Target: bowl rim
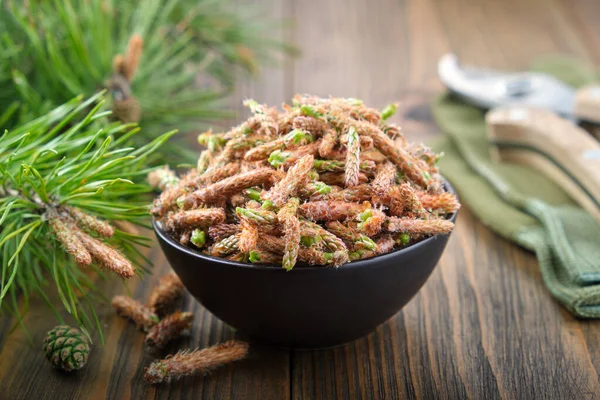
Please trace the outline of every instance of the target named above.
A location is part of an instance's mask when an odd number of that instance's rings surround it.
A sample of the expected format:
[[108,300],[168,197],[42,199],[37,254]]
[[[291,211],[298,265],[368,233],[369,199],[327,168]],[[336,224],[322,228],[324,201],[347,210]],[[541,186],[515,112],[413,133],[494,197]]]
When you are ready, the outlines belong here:
[[[172,247],[193,257],[207,261],[238,268],[285,273],[292,273],[311,272],[329,270],[339,271],[343,266],[343,270],[351,270],[371,264],[375,261],[387,257],[395,257],[416,251],[420,248],[426,246],[431,242],[435,240],[442,235],[438,234],[406,247],[391,252],[360,260],[347,263],[338,268],[333,268],[325,266],[304,266],[300,268],[293,268],[289,271],[279,266],[263,264],[242,263],[214,256],[206,255],[183,245],[173,239],[164,232],[160,226],[159,222],[152,218],[152,226],[155,233],[162,241],[168,244]],[[455,195],[459,201],[458,195],[455,189],[446,178],[442,176],[443,184],[447,191]],[[455,223],[459,211],[458,209],[447,219]]]

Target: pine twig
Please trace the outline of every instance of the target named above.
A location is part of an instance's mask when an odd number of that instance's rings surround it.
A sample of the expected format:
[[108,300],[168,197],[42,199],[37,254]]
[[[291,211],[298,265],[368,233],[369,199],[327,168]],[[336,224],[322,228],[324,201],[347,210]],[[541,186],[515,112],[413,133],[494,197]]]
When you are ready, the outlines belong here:
[[159,281],[157,286],[151,292],[146,306],[151,309],[155,313],[161,316],[166,314],[171,310],[172,310],[176,302],[181,299],[184,293],[184,285],[176,274],[172,272],[162,277]]
[[112,300],[112,305],[115,309],[118,315],[128,319],[135,323],[136,327],[142,331],[146,332],[159,322],[158,316],[149,308],[143,305],[139,302],[127,296],[115,296]]
[[454,225],[451,221],[443,219],[429,219],[425,220],[408,218],[388,217],[388,221],[387,230],[390,232],[401,232],[418,235],[428,235],[426,236],[441,234],[447,234],[451,232],[454,226]]
[[151,328],[148,332],[145,338],[145,343],[147,347],[153,350],[157,350],[161,349],[169,342],[180,336],[186,331],[190,329],[193,319],[193,314],[190,312],[175,312],[175,313],[167,316]]
[[299,250],[301,235],[301,230],[300,223],[297,216],[297,212],[299,205],[299,200],[296,198],[291,198],[280,210],[277,215],[278,220],[282,224],[284,233],[285,247],[282,264],[283,268],[289,271],[295,265]]
[[174,355],[167,357],[166,359],[154,361],[146,370],[144,377],[150,384],[156,384],[164,382],[169,382],[185,376],[197,373],[202,374],[206,374],[214,369],[232,362],[240,360],[246,357],[249,347],[248,343],[239,341],[229,341],[224,343],[200,350],[188,351],[181,351]]

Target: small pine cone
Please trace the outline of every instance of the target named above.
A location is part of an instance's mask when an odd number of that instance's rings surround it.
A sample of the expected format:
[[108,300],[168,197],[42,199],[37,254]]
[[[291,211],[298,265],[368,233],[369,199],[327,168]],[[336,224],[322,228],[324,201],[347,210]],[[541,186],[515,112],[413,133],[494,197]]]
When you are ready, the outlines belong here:
[[182,202],[183,209],[189,209],[197,207],[201,204],[206,204],[220,200],[225,200],[231,196],[242,191],[242,190],[250,187],[259,186],[270,181],[273,175],[273,170],[269,168],[262,168],[255,170],[238,174],[197,190],[185,196]]
[[320,157],[327,158],[330,156],[338,140],[336,131],[333,129],[328,130],[320,141],[318,147],[318,153]]
[[173,231],[185,229],[204,228],[215,224],[219,224],[225,222],[225,211],[221,208],[205,208],[207,209],[188,210],[170,214],[167,218],[165,226],[167,231]]
[[112,227],[108,222],[100,220],[95,217],[89,215],[76,208],[67,208],[68,212],[73,218],[75,220],[79,227],[95,232],[100,235],[104,237],[112,237],[114,233],[114,229]]
[[130,319],[132,321],[136,324],[137,328],[145,332],[158,323],[159,321],[158,317],[150,308],[143,305],[137,301],[126,296],[115,296],[112,300],[112,305],[119,316]]
[[161,316],[166,314],[174,308],[176,302],[181,299],[184,293],[184,285],[175,273],[170,273],[160,278],[158,285],[154,288],[150,294],[147,306],[156,314]]
[[208,232],[209,236],[212,240],[217,242],[221,240],[226,237],[237,234],[237,233],[241,232],[241,226],[237,224],[218,224],[216,225],[210,226]]
[[454,226],[454,225],[451,221],[443,219],[428,219],[426,220],[407,218],[389,217],[387,221],[387,230],[390,232],[400,232],[418,235],[431,236],[439,234],[447,234],[451,232]]
[[245,358],[248,352],[249,345],[245,342],[237,341],[229,341],[224,343],[200,350],[188,351],[182,351],[165,359],[155,361],[146,369],[144,378],[151,384],[157,384],[163,382],[169,382],[194,373],[205,374],[220,366]]
[[431,210],[435,212],[439,212],[445,214],[450,214],[455,212],[461,207],[455,195],[451,193],[447,192],[437,195],[431,195],[425,192],[421,192],[417,194],[424,208]]
[[193,314],[190,312],[176,312],[168,316],[167,316],[149,330],[146,336],[145,341],[146,346],[152,349],[161,349],[170,341],[182,335],[183,332],[190,329],[193,319]]
[[370,208],[371,207],[368,202],[360,203],[351,203],[339,201],[315,201],[307,203],[301,205],[299,209],[301,215],[304,217],[314,221],[326,221],[343,220],[349,218],[353,218],[358,214]]
[[141,119],[142,111],[141,106],[138,100],[135,96],[131,96],[120,100],[114,100],[111,109],[112,113],[112,117],[124,123],[138,123]]
[[67,372],[80,369],[87,363],[90,348],[87,340],[83,334],[77,329],[65,325],[61,325],[54,328],[48,332],[43,344],[43,349],[47,359],[53,366]]
[[345,187],[353,187],[359,185],[360,161],[360,144],[358,134],[354,128],[350,127],[347,133],[347,150],[345,166]]
[[308,181],[308,173],[312,170],[314,163],[314,157],[311,155],[307,155],[302,158],[292,167],[288,170],[284,178],[278,182],[267,192],[263,196],[265,200],[271,200],[275,206],[280,207],[284,205],[289,196],[295,195],[298,189]]

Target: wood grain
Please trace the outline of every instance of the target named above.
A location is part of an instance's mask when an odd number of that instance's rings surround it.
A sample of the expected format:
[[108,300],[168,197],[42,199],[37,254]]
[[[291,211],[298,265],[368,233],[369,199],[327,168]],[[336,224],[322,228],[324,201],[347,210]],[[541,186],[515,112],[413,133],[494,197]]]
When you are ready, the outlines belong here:
[[[552,299],[543,282],[534,256],[493,234],[465,208],[437,269],[417,296],[402,311],[367,336],[347,346],[317,351],[290,351],[256,346],[247,360],[221,369],[206,377],[194,376],[169,385],[150,387],[141,378],[152,358],[143,350],[143,336],[106,306],[100,309],[107,345],[95,344],[87,368],[72,376],[55,373],[44,360],[39,346],[46,332],[56,323],[40,302],[34,301],[26,321],[33,345],[21,329],[9,334],[13,320],[4,316],[0,321],[0,399],[124,399],[128,398],[201,399],[360,399],[444,398],[449,399],[580,399],[597,398],[600,391],[600,327],[597,322],[576,320]],[[600,63],[600,6],[596,0],[413,0],[293,1],[257,0],[268,15],[293,20],[287,31],[279,34],[298,45],[302,57],[284,62],[281,68],[266,68],[255,81],[240,85],[229,101],[243,119],[247,113],[239,104],[246,97],[277,105],[297,92],[357,97],[377,107],[399,99],[403,103],[393,121],[402,124],[410,140],[425,140],[437,134],[427,104],[442,88],[436,76],[436,61],[445,52],[454,51],[466,62],[506,69],[526,68],[535,57],[549,53],[564,53]],[[236,337],[235,333],[188,296],[182,306],[196,316],[190,337],[171,346],[167,352],[183,347],[203,347]],[[155,264],[154,275],[127,283],[132,294],[139,299],[145,298],[154,284],[169,268],[160,250],[155,247],[148,254]],[[125,290],[116,280],[98,283],[109,297]]]

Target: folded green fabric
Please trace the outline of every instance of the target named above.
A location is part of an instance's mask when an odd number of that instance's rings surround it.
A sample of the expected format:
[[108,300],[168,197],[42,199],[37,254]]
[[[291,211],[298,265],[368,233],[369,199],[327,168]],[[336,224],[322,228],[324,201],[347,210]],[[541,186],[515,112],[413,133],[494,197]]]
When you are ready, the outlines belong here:
[[[590,318],[600,318],[600,225],[585,211],[576,205],[563,190],[543,175],[530,168],[512,164],[497,164],[490,157],[483,111],[465,104],[448,94],[444,94],[435,100],[432,106],[434,117],[440,128],[448,134],[431,145],[436,151],[445,151],[445,156],[440,163],[441,172],[455,185],[461,199],[483,223],[504,237],[536,253],[544,281],[552,295],[576,316]],[[585,69],[580,63],[566,58],[555,57],[545,59],[535,64],[534,69],[552,74],[573,85],[585,84],[598,77],[593,71]]]

